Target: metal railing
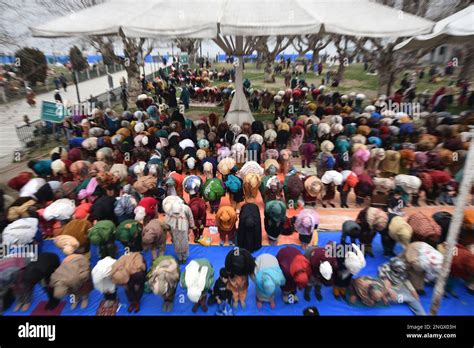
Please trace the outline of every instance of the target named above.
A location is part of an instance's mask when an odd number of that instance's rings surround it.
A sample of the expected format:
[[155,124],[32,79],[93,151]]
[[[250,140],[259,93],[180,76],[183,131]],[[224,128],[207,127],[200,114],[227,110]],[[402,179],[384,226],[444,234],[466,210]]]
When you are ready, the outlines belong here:
[[[16,130],[17,136],[23,148],[28,151],[44,146],[49,143],[51,138],[57,141],[68,140],[69,136],[69,132],[66,131],[61,124],[56,124],[38,119],[23,125],[15,126]],[[121,92],[121,87],[117,87],[112,90],[93,96],[96,100],[96,106],[104,109],[108,107],[113,107],[121,102],[120,96]],[[146,76],[147,81],[154,78],[153,73]]]
[[[107,72],[112,74],[124,70],[124,66],[117,64],[107,66],[103,65],[98,65],[94,68],[91,67],[89,70],[82,71],[77,73],[79,83],[100,77],[107,76]],[[26,90],[25,85],[18,80],[14,82],[5,81],[5,91],[8,103],[9,102],[25,98]],[[46,93],[55,89],[54,80],[53,76],[48,76],[45,84],[30,86],[36,94]],[[73,72],[68,72],[66,75],[68,79],[68,87],[72,87],[74,84]],[[0,105],[4,102],[0,97]]]
[[20,126],[16,126],[16,130],[17,136],[22,146],[26,148],[32,148],[38,145],[42,145],[44,132],[43,126],[43,122],[40,118],[40,120],[36,120],[26,124]]

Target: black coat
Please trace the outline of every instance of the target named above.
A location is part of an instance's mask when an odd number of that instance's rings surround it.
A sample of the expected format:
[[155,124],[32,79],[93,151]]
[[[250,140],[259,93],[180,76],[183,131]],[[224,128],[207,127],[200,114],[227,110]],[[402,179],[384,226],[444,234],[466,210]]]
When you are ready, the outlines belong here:
[[27,287],[32,287],[44,279],[48,282],[50,277],[55,270],[59,267],[60,263],[59,257],[54,253],[45,252],[39,254],[37,260],[29,263],[26,267],[23,274],[23,281]]
[[253,274],[255,270],[256,265],[255,260],[248,250],[241,248],[234,247],[227,255],[225,261],[225,269],[231,278],[236,275],[243,276],[247,276]]
[[237,245],[241,248],[243,248],[251,252],[253,252],[260,249],[262,245],[262,237],[261,218],[260,211],[257,205],[252,203],[247,203],[242,206],[239,218],[239,224],[237,232]]

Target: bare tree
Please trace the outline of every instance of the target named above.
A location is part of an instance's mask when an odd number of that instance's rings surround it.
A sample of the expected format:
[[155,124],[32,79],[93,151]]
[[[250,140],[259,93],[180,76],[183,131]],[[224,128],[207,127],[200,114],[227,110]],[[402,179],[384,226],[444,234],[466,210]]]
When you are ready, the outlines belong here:
[[196,58],[199,47],[201,40],[197,39],[191,39],[179,38],[174,40],[178,48],[182,51],[187,53],[189,57],[189,64],[191,65],[196,64]]
[[[249,46],[253,47],[257,52],[260,62],[266,65],[273,64],[277,56],[292,44],[294,37],[277,36],[273,39],[267,36],[262,36],[264,37],[252,38],[249,41]],[[258,65],[257,68],[261,68]]]
[[142,38],[139,39],[127,37],[120,28],[119,35],[123,45],[124,57],[119,56],[115,51],[113,38],[100,36],[90,38],[92,45],[102,54],[104,61],[112,62],[114,63],[123,65],[127,73],[128,81],[128,89],[129,103],[133,104],[136,100],[137,96],[141,93],[140,78],[140,61],[151,53],[153,49],[153,41]]
[[[368,39],[364,38],[355,39],[344,35],[332,35],[332,40],[336,49],[339,64],[336,76],[337,81],[341,82],[344,77],[344,73],[346,68],[352,60],[356,57],[359,52],[357,48],[364,46]],[[352,50],[349,49],[352,48]]]
[[[10,48],[15,50],[21,48],[24,43],[25,38],[30,35],[28,30],[24,31],[18,30],[17,25],[12,25],[19,21],[23,21],[34,16],[38,16],[34,9],[26,5],[24,0],[20,1],[0,0],[0,22],[0,47]],[[14,18],[15,23],[12,22]]]
[[304,57],[308,52],[312,51],[312,55],[311,64],[315,64],[319,56],[319,52],[328,46],[331,41],[331,37],[321,33],[317,33],[319,34],[315,34],[300,36],[296,37],[292,45],[297,52],[299,57]]
[[[118,34],[118,40],[123,45],[124,57],[119,56],[115,51],[115,45],[117,38],[106,36],[101,36],[87,37],[89,44],[102,54],[104,61],[123,65],[127,73],[128,81],[128,88],[129,104],[133,104],[141,91],[140,84],[140,61],[144,67],[144,59],[152,52],[155,42],[154,40],[130,38],[125,35],[121,29]],[[36,0],[37,5],[42,6],[55,15],[63,15],[90,7],[98,5],[105,2],[105,0]]]
[[[387,42],[381,39],[369,39],[372,45],[369,49],[365,46],[358,46],[359,51],[369,60],[375,63],[379,76],[379,83],[378,94],[390,94],[398,72],[411,67],[418,63],[421,58],[432,50],[400,51],[395,51],[393,48],[407,38],[399,38],[393,41]],[[396,8],[405,12],[432,20],[437,21],[459,11],[468,6],[473,1],[455,0],[447,0],[443,1],[435,0],[402,0],[401,2],[396,0],[377,0],[379,3]],[[376,52],[370,51],[375,48]],[[469,52],[465,57],[469,57]]]

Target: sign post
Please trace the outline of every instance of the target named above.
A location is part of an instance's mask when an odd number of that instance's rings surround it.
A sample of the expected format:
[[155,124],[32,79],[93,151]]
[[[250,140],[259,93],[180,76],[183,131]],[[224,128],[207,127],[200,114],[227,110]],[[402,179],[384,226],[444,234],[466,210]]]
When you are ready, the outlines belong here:
[[42,104],[41,114],[41,118],[42,120],[51,122],[55,123],[59,123],[63,122],[65,117],[70,115],[69,114],[67,108],[62,104],[61,103],[57,103],[45,101],[43,101]]

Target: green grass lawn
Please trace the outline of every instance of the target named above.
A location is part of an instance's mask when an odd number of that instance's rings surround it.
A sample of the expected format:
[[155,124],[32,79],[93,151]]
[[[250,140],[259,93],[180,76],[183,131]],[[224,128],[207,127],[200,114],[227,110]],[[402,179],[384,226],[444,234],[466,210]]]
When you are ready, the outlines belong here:
[[[366,94],[368,101],[373,98],[377,97],[378,83],[378,76],[368,74],[364,71],[363,64],[352,64],[346,68],[343,80],[337,88],[328,88],[327,91],[338,91],[341,93],[348,93],[353,92]],[[264,88],[276,92],[285,88],[284,84],[284,80],[282,76],[276,76],[276,83],[264,83],[264,73],[263,69],[257,70],[254,63],[245,63],[244,78],[250,80],[253,88],[260,89]],[[186,112],[186,116],[195,119],[213,112],[223,114],[223,107],[197,106],[199,107],[192,107]],[[420,92],[426,90],[433,92],[439,88],[448,84],[449,80],[442,81],[438,83],[430,83],[425,75],[425,79],[417,82],[417,91]],[[300,76],[309,84],[312,83],[317,86],[321,85],[323,76],[320,76],[312,72],[309,72]],[[273,118],[272,114],[254,113],[254,117],[259,120],[269,120]],[[231,64],[221,62],[212,66],[219,71],[224,67],[229,69],[233,68]],[[453,105],[448,110],[455,114],[458,114],[465,109]],[[392,89],[393,90],[399,87],[404,71],[401,71],[398,75],[396,82]],[[225,82],[214,80],[213,85],[217,86]],[[123,111],[118,104],[114,109],[119,113]],[[334,66],[330,69],[336,70],[338,66]],[[326,65],[324,70],[323,75],[328,67]]]

